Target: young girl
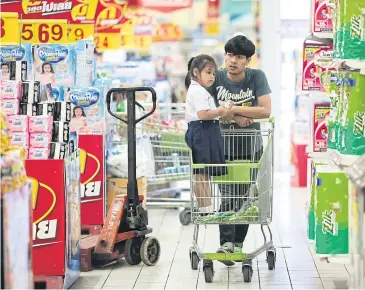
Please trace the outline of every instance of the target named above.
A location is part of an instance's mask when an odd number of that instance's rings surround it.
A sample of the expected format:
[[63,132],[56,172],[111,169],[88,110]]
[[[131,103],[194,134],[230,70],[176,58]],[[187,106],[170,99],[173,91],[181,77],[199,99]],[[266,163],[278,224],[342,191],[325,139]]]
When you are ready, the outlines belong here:
[[[220,129],[219,118],[227,115],[228,109],[221,106],[217,108],[214,99],[206,89],[214,84],[215,78],[215,73],[217,67],[213,58],[207,55],[199,55],[189,61],[188,68],[189,72],[185,80],[185,84],[188,89],[186,99],[186,121],[188,124],[188,129],[186,133],[186,141],[192,152],[192,156],[194,164],[225,164],[225,159],[223,145],[223,140]],[[207,167],[203,169],[194,169],[194,175],[193,190],[197,199],[200,212],[212,212],[211,197],[209,187],[209,182],[210,176],[217,176],[227,174],[227,168],[220,166],[213,167]]]
[[82,133],[86,133],[87,129],[87,124],[86,115],[82,107],[80,106],[75,106],[73,109],[73,115],[70,124],[70,132],[75,132],[78,134]]
[[40,81],[42,86],[40,97],[40,101],[43,102],[50,101],[50,100],[47,95],[47,90],[49,90],[55,82],[54,71],[52,66],[51,63],[45,62],[42,65],[42,69],[40,77]]

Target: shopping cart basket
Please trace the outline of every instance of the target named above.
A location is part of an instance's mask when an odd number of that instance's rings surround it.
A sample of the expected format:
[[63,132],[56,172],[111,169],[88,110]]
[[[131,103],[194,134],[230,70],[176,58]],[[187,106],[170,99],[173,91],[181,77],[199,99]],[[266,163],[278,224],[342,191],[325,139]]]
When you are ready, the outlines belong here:
[[[272,219],[273,169],[273,146],[274,118],[267,120],[260,120],[261,130],[249,129],[237,129],[236,125],[226,130],[222,130],[225,154],[228,160],[225,165],[209,164],[194,164],[191,159],[191,219],[195,226],[193,237],[193,245],[190,249],[190,258],[192,270],[198,269],[199,261],[203,261],[203,267],[206,283],[213,282],[213,261],[241,261],[244,281],[251,282],[252,274],[252,260],[265,251],[269,270],[275,269],[276,253],[272,239],[272,235],[269,225]],[[212,224],[260,224],[264,239],[264,244],[252,253],[204,253],[198,244],[199,225],[209,225]],[[227,174],[220,176],[213,176],[223,169],[227,168]],[[269,239],[268,241],[264,229],[264,225],[268,229]]]

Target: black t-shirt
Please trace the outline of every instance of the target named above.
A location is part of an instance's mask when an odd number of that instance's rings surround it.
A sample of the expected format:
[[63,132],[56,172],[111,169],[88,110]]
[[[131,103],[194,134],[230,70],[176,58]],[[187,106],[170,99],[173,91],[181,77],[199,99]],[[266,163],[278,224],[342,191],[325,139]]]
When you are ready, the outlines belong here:
[[[265,74],[263,71],[256,69],[251,69],[247,68],[245,71],[245,78],[239,82],[233,82],[227,78],[227,69],[221,69],[216,72],[216,78],[214,84],[208,90],[214,98],[217,106],[229,100],[233,101],[234,105],[239,106],[259,106],[258,101],[259,97],[272,93]],[[252,153],[257,152],[262,148],[262,138],[260,137],[248,136],[246,132],[246,138],[241,136],[245,136],[244,132],[238,136],[225,140],[226,144],[225,145],[226,150],[225,154],[230,156],[231,158],[236,159],[236,156],[241,157],[252,155]],[[253,129],[260,130],[260,123],[253,123],[252,125],[243,129]],[[222,129],[229,129],[230,125],[222,125]],[[234,128],[237,130],[242,129],[238,125],[234,124]]]

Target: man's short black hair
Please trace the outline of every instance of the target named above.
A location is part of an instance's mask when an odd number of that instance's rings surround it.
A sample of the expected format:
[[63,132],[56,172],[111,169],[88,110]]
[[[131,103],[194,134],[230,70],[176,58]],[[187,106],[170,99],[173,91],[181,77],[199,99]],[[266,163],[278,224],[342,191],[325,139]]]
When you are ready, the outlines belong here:
[[255,53],[255,46],[251,40],[250,40],[246,37],[242,35],[238,35],[228,40],[228,41],[225,45],[225,52],[227,53],[231,53],[234,55],[243,55],[247,57],[245,58],[249,58],[252,57]]

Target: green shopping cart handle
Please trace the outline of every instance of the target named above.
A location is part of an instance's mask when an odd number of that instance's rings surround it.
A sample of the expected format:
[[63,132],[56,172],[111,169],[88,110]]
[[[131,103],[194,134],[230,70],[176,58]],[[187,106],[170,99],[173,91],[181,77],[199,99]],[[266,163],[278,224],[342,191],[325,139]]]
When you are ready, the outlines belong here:
[[[257,119],[252,119],[254,123],[269,123],[274,124],[275,122],[275,117],[273,116],[269,118]],[[232,121],[232,123],[235,123],[235,121]]]

